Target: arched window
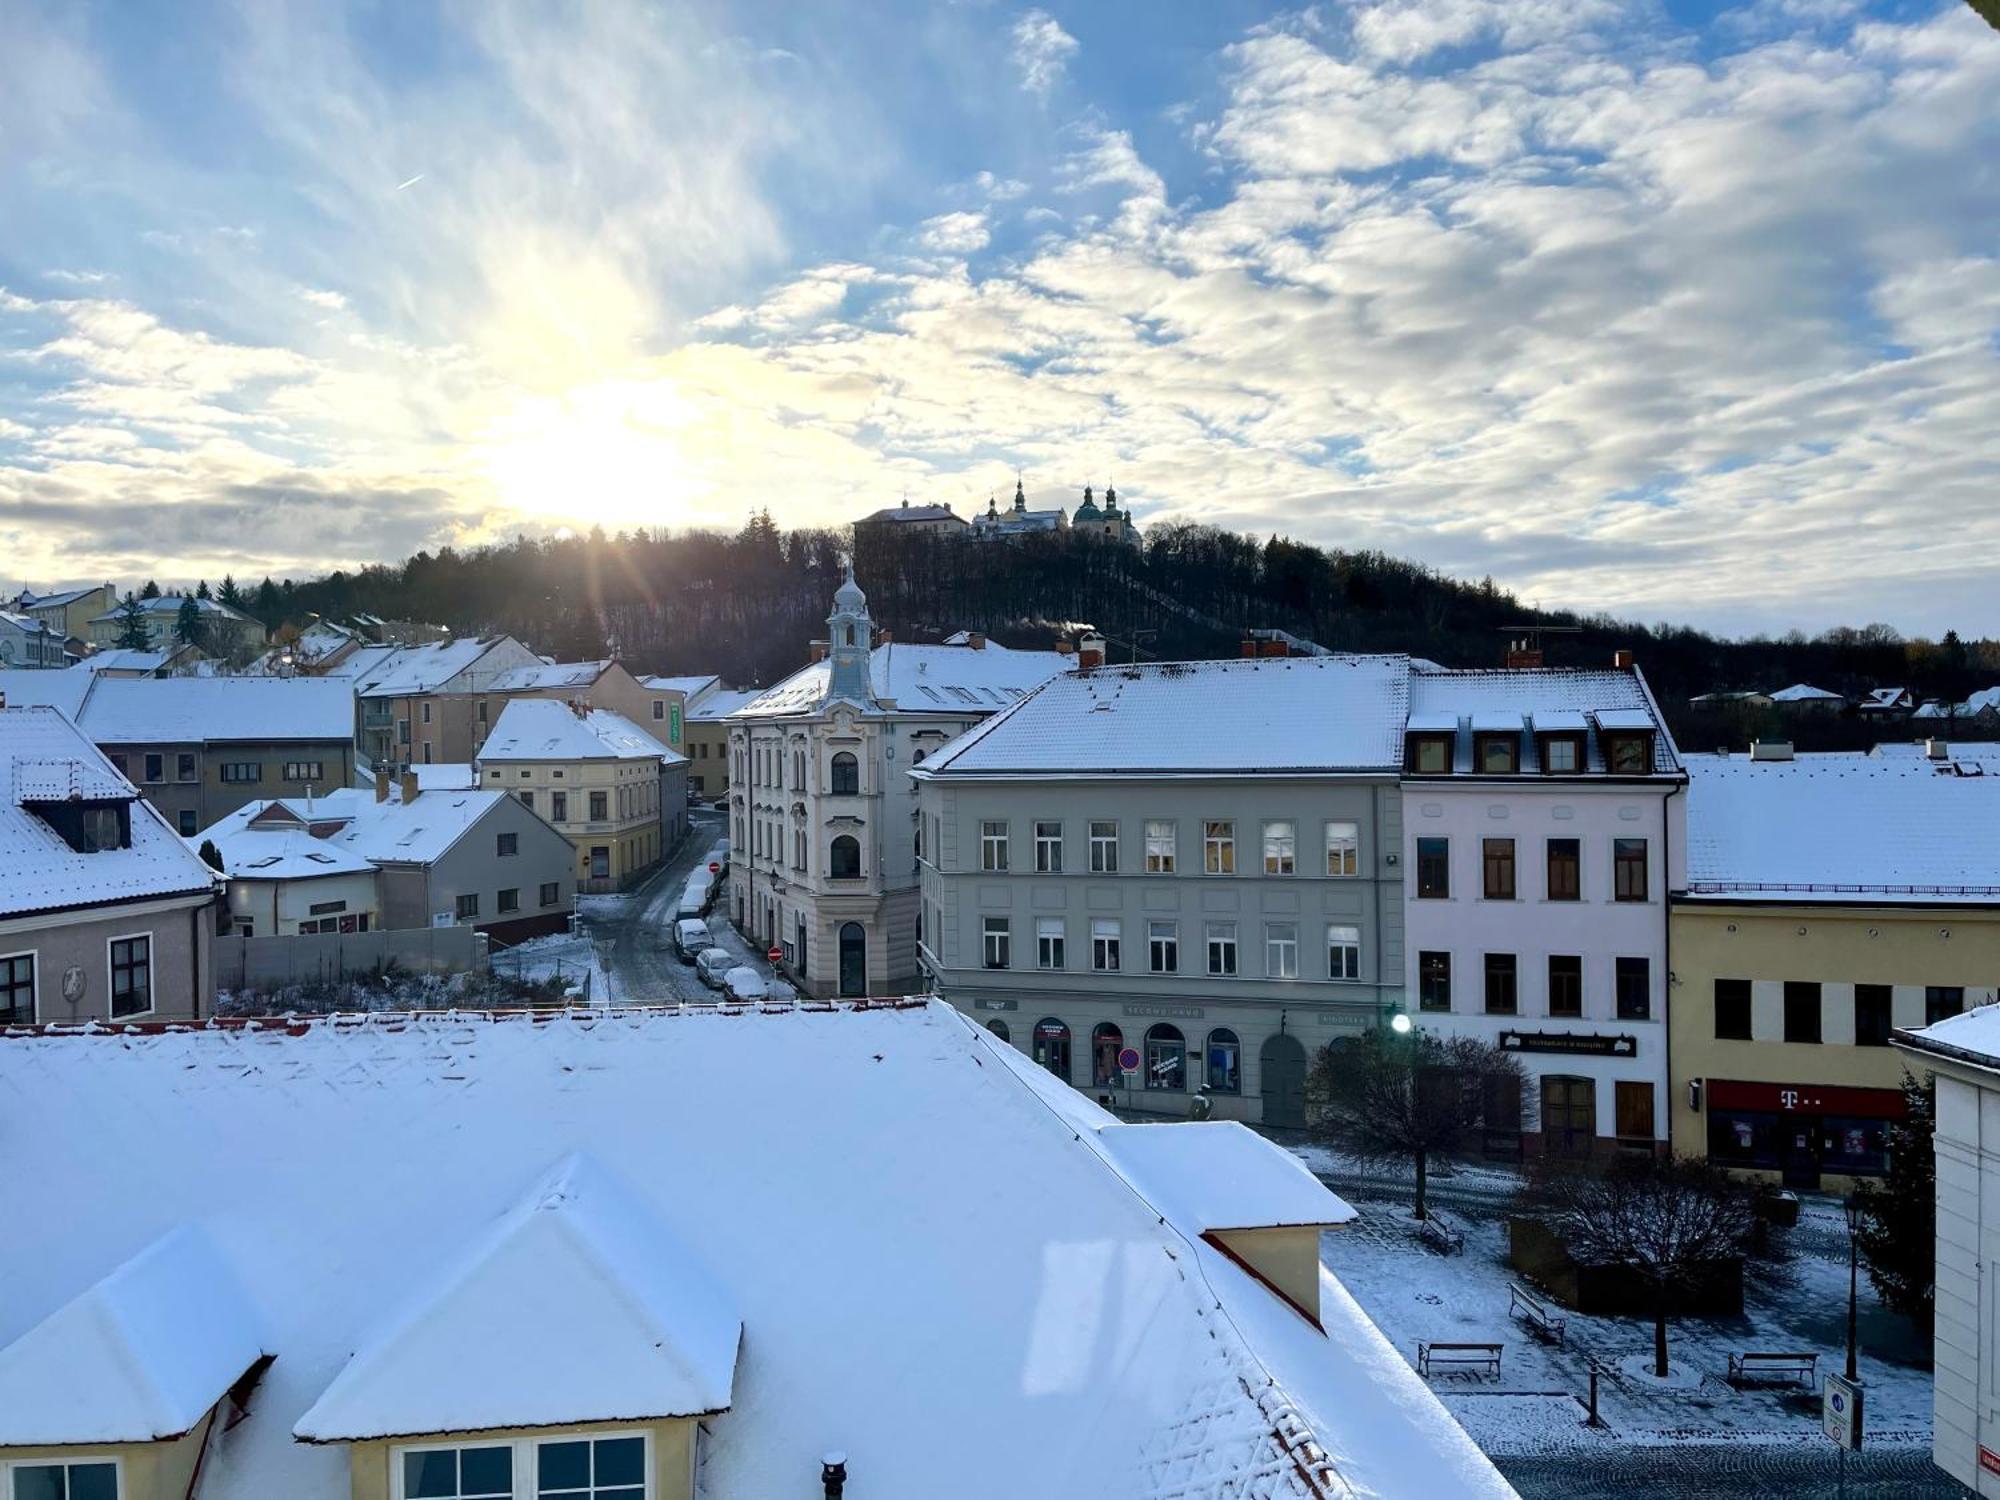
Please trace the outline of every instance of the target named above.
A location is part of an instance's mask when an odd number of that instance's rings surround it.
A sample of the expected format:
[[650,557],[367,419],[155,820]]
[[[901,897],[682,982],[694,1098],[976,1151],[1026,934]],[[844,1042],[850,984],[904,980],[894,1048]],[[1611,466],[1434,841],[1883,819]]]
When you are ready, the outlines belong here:
[[830,766],[830,790],[832,794],[858,794],[858,761],[852,753],[841,752],[833,755]]
[[829,852],[829,873],[832,878],[857,878],[861,875],[860,858],[860,849],[857,839],[849,835],[841,835],[832,840]]
[[1115,1023],[1103,1022],[1095,1027],[1092,1036],[1092,1080],[1095,1087],[1123,1087],[1124,1077],[1118,1058],[1124,1044],[1122,1032]]
[[795,750],[793,757],[793,789],[803,791],[805,786],[805,758],[803,750]]
[[864,931],[860,924],[849,922],[840,927],[838,938],[838,982],[840,995],[844,997],[858,997],[866,995],[866,943]]
[[1067,1024],[1056,1018],[1050,1017],[1037,1021],[1032,1035],[1033,1057],[1036,1064],[1045,1068],[1064,1082],[1069,1082],[1071,1067],[1071,1032]]
[[993,1018],[986,1023],[987,1029],[1003,1041],[1011,1041],[1010,1032],[1004,1020],[997,1018]]
[[1178,1028],[1162,1022],[1149,1029],[1145,1037],[1144,1084],[1149,1091],[1184,1091],[1186,1087],[1186,1045],[1183,1035]]
[[1210,1092],[1235,1094],[1241,1091],[1241,1051],[1239,1039],[1233,1031],[1225,1028],[1216,1028],[1207,1037],[1205,1080]]
[[843,645],[850,647],[855,646],[855,626],[851,623],[843,625]]

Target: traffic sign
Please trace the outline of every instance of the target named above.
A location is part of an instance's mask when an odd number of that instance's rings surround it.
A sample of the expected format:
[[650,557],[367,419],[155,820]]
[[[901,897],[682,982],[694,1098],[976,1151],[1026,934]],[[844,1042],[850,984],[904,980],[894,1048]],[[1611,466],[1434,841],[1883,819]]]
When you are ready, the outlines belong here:
[[707,865],[708,872],[712,874],[719,874],[721,869],[720,863],[715,861],[710,861]]
[[1823,1402],[1823,1428],[1840,1448],[1858,1450],[1863,1446],[1863,1390],[1860,1381],[1850,1381],[1843,1375],[1830,1372],[1826,1377]]
[[780,947],[774,946],[767,950],[766,959],[774,965],[780,963],[783,957],[783,952]]
[[1139,1068],[1141,1060],[1139,1051],[1135,1048],[1127,1046],[1119,1052],[1117,1060],[1120,1068],[1126,1072],[1133,1072]]

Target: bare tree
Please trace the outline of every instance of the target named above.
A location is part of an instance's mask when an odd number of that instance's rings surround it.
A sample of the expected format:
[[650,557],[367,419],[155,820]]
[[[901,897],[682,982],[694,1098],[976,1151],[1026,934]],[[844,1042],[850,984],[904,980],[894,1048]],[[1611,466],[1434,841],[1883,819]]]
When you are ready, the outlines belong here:
[[1488,1127],[1519,1130],[1526,1082],[1517,1060],[1473,1037],[1441,1038],[1417,1029],[1404,1033],[1378,1028],[1356,1038],[1344,1038],[1322,1049],[1308,1083],[1316,1131],[1339,1149],[1365,1163],[1399,1166],[1412,1162],[1415,1173],[1414,1215],[1427,1218],[1427,1177],[1432,1161],[1454,1159],[1477,1144]]
[[1700,1159],[1650,1156],[1610,1162],[1603,1170],[1551,1165],[1534,1183],[1529,1198],[1575,1260],[1588,1264],[1622,1265],[1636,1272],[1649,1286],[1654,1316],[1654,1374],[1662,1379],[1669,1374],[1667,1326],[1678,1296],[1701,1285],[1720,1263],[1744,1256],[1757,1226],[1752,1191]]

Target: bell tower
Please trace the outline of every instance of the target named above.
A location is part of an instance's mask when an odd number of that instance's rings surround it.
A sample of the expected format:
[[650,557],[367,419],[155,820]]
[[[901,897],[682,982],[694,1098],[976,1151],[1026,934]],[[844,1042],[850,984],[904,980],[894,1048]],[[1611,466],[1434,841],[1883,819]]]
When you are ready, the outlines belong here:
[[827,694],[828,699],[844,699],[864,705],[873,703],[869,666],[872,636],[872,623],[864,593],[855,581],[850,560],[844,582],[834,596],[832,613],[828,616],[830,673]]

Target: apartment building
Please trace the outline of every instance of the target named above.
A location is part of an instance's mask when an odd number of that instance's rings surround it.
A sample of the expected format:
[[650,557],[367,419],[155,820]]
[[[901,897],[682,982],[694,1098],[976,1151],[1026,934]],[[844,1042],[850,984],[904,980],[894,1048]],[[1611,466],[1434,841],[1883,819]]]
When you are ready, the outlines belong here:
[[908,991],[919,985],[916,792],[906,772],[961,732],[1015,702],[1074,662],[1059,652],[1011,651],[978,635],[962,634],[942,646],[876,642],[864,594],[850,574],[834,597],[826,654],[730,715],[731,811],[730,911],[739,928],[754,941],[780,950],[787,970],[813,995],[860,996]]
[[212,939],[218,879],[103,754],[56,708],[0,707],[0,920],[0,1025],[200,1017],[211,1012],[214,992]]
[[356,706],[356,740],[370,765],[395,771],[413,764],[470,762],[499,708],[483,691],[505,673],[546,666],[539,657],[509,636],[459,638],[422,645],[364,648],[348,659],[359,661],[359,670],[342,678],[351,683]]
[[1994,1000],[2000,980],[2000,777],[1982,773],[1978,763],[1849,754],[1799,755],[1767,744],[1750,756],[1689,755],[1689,846],[1686,888],[1673,901],[1670,932],[1676,985],[1671,1006],[1674,1149],[1796,1187],[1837,1191],[1884,1170],[1884,1127],[1902,1115],[1903,1058],[1890,1045],[1893,1030],[1914,1031]]
[[587,892],[613,892],[644,878],[687,832],[686,760],[626,718],[608,711],[532,697],[507,703],[474,764],[479,787],[508,793],[543,818],[573,844],[577,889]]
[[1412,663],[1403,764],[1404,986],[1426,1031],[1476,1037],[1518,1057],[1529,1081],[1527,1113],[1489,1119],[1488,1149],[1584,1155],[1618,1146],[1654,1149],[1668,1137],[1668,898],[1683,868],[1686,777],[1670,735],[1637,667],[1623,659],[1613,671],[1536,668],[1454,671]]
[[64,639],[38,619],[26,614],[0,608],[0,670],[16,669],[37,670],[60,669],[68,665]]
[[86,643],[92,639],[90,623],[94,618],[116,607],[120,597],[110,583],[83,587],[57,590],[42,594],[24,593],[14,603],[14,608],[39,622],[66,642]]
[[[183,603],[192,602],[199,620],[204,649],[218,658],[259,651],[268,643],[269,631],[263,624],[242,611],[213,598],[164,594],[139,601],[139,618],[147,634],[149,648],[157,649],[173,644]],[[125,616],[121,601],[116,601],[87,620],[88,641],[101,648],[116,645],[124,630]]]
[[1122,1107],[1184,1113],[1204,1090],[1219,1114],[1291,1127],[1305,1123],[1304,1086],[1311,1058],[1333,1040],[1380,1025],[1403,1004],[1405,981],[1402,766],[1409,661],[1401,656],[1324,656],[1099,667],[1064,675],[912,768],[922,846],[920,962],[937,992],[1064,1080]]
[[685,752],[689,760],[689,795],[721,804],[730,791],[729,717],[761,696],[763,689],[731,690],[718,686],[704,691],[687,705],[685,721]]

